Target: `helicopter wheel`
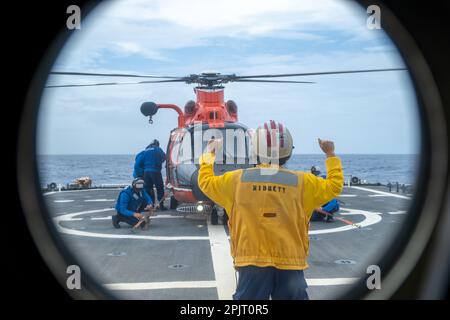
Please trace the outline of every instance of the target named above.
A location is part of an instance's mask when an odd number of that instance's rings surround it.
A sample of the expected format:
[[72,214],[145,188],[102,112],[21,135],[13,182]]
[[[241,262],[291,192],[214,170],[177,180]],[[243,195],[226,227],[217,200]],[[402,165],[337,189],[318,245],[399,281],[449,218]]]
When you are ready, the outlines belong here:
[[213,225],[217,225],[218,223],[218,215],[217,210],[218,209],[214,208],[211,213],[211,224]]
[[222,217],[222,224],[224,225],[228,225],[228,216],[224,208],[224,215]]
[[178,205],[178,202],[173,195],[172,197],[171,195],[170,200],[170,209],[176,209]]

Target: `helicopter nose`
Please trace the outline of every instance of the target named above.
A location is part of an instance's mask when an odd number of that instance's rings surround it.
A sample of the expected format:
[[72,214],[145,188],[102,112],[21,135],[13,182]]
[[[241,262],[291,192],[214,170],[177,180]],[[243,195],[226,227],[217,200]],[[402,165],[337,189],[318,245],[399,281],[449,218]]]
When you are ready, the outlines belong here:
[[198,169],[192,174],[191,179],[192,192],[196,199],[200,201],[211,201],[201,190],[198,184]]

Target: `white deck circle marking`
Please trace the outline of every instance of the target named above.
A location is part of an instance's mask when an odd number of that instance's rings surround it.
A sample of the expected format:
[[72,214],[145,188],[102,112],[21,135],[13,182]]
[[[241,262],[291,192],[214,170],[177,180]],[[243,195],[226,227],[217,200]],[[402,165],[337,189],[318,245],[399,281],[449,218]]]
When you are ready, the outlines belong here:
[[[58,230],[62,233],[81,236],[101,238],[133,239],[154,240],[165,240],[169,241],[182,240],[207,240],[210,238],[206,236],[160,236],[138,235],[132,234],[128,235],[124,234],[118,234],[100,233],[85,231],[74,230],[61,226],[59,222],[70,221],[78,221],[83,218],[74,218],[77,216],[85,214],[96,213],[116,210],[112,208],[106,208],[104,209],[90,210],[60,215],[53,218]],[[382,220],[381,213],[376,212],[372,212],[354,209],[341,208],[341,210],[347,211],[349,212],[340,212],[341,215],[362,215],[366,218],[363,221],[355,223],[360,226],[365,227],[378,223]],[[351,225],[346,225],[344,226],[326,229],[314,230],[309,231],[309,235],[318,234],[322,234],[340,232],[358,229],[358,227]],[[99,217],[97,218],[93,217],[92,220],[106,220],[111,218],[105,217]],[[167,215],[161,215],[161,218],[168,218]],[[151,218],[157,218],[157,216]]]
[[[370,225],[376,224],[382,220],[381,213],[376,212],[372,212],[354,209],[342,208],[341,209],[349,212],[339,212],[340,214],[345,216],[348,215],[362,215],[366,218],[360,222],[356,222],[356,224],[362,227],[366,227]],[[322,234],[338,232],[346,231],[356,229],[358,229],[358,227],[351,225],[347,225],[343,226],[329,229],[314,230],[310,230],[308,234]]]
[[108,208],[106,209],[90,210],[61,215],[53,218],[54,221],[59,232],[67,234],[74,235],[89,237],[102,238],[129,239],[154,240],[176,241],[179,240],[208,240],[210,237],[202,236],[150,236],[146,235],[124,234],[116,234],[100,233],[85,231],[75,230],[64,227],[60,225],[60,222],[67,221],[74,221],[74,217],[85,214],[94,213],[104,212],[109,211],[113,211],[116,209]]

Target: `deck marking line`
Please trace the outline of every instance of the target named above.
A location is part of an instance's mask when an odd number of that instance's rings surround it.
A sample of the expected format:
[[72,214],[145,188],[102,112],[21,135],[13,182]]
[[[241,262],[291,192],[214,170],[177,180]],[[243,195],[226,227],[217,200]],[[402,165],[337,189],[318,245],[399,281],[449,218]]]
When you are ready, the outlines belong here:
[[169,241],[188,240],[208,240],[208,237],[200,236],[152,236],[138,235],[128,234],[130,235],[122,234],[110,234],[90,232],[70,229],[57,225],[57,228],[59,232],[72,235],[91,237],[98,238],[130,239],[151,240]]
[[73,202],[74,200],[67,199],[64,199],[60,200],[55,200],[52,202],[59,203],[64,203]]
[[397,215],[401,214],[405,214],[408,212],[404,211],[391,211],[393,212],[388,212],[388,214]]
[[236,288],[235,268],[234,268],[230,250],[230,244],[223,225],[207,225],[208,232],[209,236],[212,259],[214,272],[217,284],[218,300],[231,300]]
[[[179,218],[183,218],[183,216],[179,216],[165,215],[159,215],[155,216],[151,216],[151,220],[154,219],[164,219]],[[109,220],[113,217],[111,216],[108,216],[104,217],[92,217],[91,220]]]
[[359,195],[353,194],[343,194],[339,195],[339,197],[356,197]]
[[91,220],[96,220],[94,221],[99,220],[111,220],[112,218],[112,216],[108,216],[106,217],[91,217]]
[[79,215],[92,213],[96,213],[110,211],[116,210],[113,208],[103,208],[105,209],[100,209],[90,210],[72,213],[66,214],[56,213],[57,216],[53,218],[54,220],[59,222],[60,220],[64,221],[68,221],[72,220],[72,217]]
[[342,285],[348,285],[356,283],[359,279],[360,278],[314,278],[312,279],[306,279],[308,286],[323,286]]
[[84,214],[95,213],[109,211],[113,211],[113,208],[107,208],[105,209],[101,209],[84,211],[57,216],[53,218],[56,226],[59,232],[72,235],[100,238],[130,239],[160,240],[168,241],[187,240],[208,240],[208,236],[151,236],[147,235],[125,234],[116,234],[100,233],[85,231],[75,230],[64,227],[60,225],[60,222],[67,221],[73,221],[76,216]]
[[54,194],[64,194],[74,192],[80,192],[99,191],[104,191],[119,190],[123,190],[123,188],[105,188],[103,189],[99,188],[96,188],[92,189],[74,190],[56,191],[55,191],[44,193],[43,192],[43,196],[46,196]]
[[411,198],[409,197],[396,194],[394,194],[386,192],[375,190],[367,188],[360,187],[354,186],[350,187],[354,189],[366,191],[374,193],[381,194],[389,196],[394,197],[411,200]]
[[111,290],[143,290],[166,289],[189,288],[216,288],[216,281],[176,281],[174,282],[154,282],[132,283],[116,283],[104,284],[104,287]]
[[[172,282],[149,282],[127,283],[111,283],[102,285],[106,288],[110,290],[122,290],[124,291],[141,290],[174,289],[185,288],[213,288],[217,287],[217,281],[174,281]],[[310,279],[306,279],[308,286],[323,286],[346,285],[350,285],[356,283],[360,278],[312,278]]]
[[88,199],[84,200],[84,202],[106,202],[115,201],[115,199]]

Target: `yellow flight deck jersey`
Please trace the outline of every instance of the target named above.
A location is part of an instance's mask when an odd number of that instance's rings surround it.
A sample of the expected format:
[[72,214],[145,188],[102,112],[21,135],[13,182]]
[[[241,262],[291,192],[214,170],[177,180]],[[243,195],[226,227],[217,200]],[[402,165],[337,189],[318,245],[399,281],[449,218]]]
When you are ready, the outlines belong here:
[[200,159],[200,167],[198,179],[199,186],[203,193],[216,203],[225,209],[229,217],[228,223],[231,243],[231,254],[234,260],[235,267],[252,265],[261,267],[272,266],[279,269],[294,270],[302,270],[308,268],[307,259],[309,248],[308,227],[310,218],[314,209],[321,206],[341,193],[344,180],[341,162],[338,157],[330,157],[326,159],[327,179],[321,178],[306,172],[288,170],[280,167],[261,165],[254,168],[231,171],[216,177],[213,169],[215,156],[211,153],[204,153]]

